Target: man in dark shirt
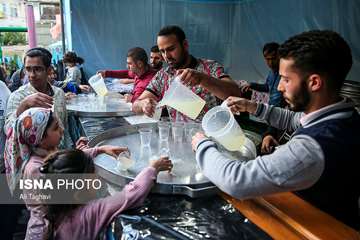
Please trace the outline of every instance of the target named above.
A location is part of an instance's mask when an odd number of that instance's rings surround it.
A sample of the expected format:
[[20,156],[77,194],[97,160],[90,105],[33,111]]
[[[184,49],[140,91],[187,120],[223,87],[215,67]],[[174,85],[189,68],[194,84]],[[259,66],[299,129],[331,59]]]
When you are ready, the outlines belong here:
[[248,83],[241,87],[242,92],[246,92],[251,90],[255,90],[261,92],[269,92],[269,104],[271,105],[283,107],[284,103],[284,100],[281,93],[277,89],[280,80],[279,69],[279,60],[278,53],[279,43],[271,42],[264,45],[263,50],[263,55],[267,65],[270,69],[265,84]]

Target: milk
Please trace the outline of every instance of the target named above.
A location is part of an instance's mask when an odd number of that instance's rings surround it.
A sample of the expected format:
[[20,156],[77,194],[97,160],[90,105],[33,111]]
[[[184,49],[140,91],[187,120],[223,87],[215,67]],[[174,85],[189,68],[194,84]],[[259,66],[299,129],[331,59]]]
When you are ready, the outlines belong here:
[[217,106],[208,111],[205,115],[202,121],[202,126],[204,130],[206,135],[211,137],[221,144],[227,149],[231,151],[241,151],[246,139],[246,138],[240,126],[236,121],[234,117],[228,108]]
[[104,85],[104,84],[100,82],[97,82],[93,84],[93,87],[96,92],[99,96],[104,96],[106,95],[108,91],[106,87],[106,85]]
[[227,150],[232,151],[240,151],[245,141],[245,137],[243,134],[229,133],[229,134],[222,137],[217,138],[217,141],[224,146]]
[[117,160],[120,162],[118,163],[117,168],[120,170],[127,170],[134,165],[134,160],[130,158],[123,156],[118,156]]
[[171,107],[193,119],[194,119],[198,116],[205,104],[205,101],[186,86],[181,83],[180,76],[176,76],[172,81],[168,89],[165,93],[162,100],[159,104],[160,106],[167,105]]
[[169,106],[186,115],[192,119],[196,119],[197,117],[200,113],[205,104],[205,101],[201,99],[197,100],[191,101],[166,101],[166,103],[165,104]]
[[90,86],[94,89],[97,94],[97,95],[104,96],[106,95],[108,91],[105,84],[104,80],[100,74],[96,74],[90,78],[88,82],[89,82]]

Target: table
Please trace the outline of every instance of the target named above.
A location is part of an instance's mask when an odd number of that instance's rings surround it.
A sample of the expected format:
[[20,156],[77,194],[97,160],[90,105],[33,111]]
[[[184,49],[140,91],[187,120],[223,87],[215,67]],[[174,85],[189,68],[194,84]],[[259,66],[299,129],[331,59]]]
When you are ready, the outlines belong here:
[[[290,240],[295,239],[323,240],[339,239],[360,240],[359,232],[349,227],[327,214],[321,211],[292,193],[287,192],[248,200],[237,200],[225,194],[214,196],[210,198],[202,198],[194,199],[184,196],[150,194],[143,207],[126,212],[127,214],[145,216],[152,216],[158,223],[165,224],[189,239],[284,239]],[[128,124],[123,118],[89,118],[79,117],[84,133],[92,139],[99,131]],[[144,235],[148,234],[152,239],[159,239],[161,235],[167,239],[179,239],[168,235],[158,228],[147,222],[133,223],[134,228],[139,229]],[[257,123],[249,123],[242,121],[248,130],[254,131],[258,129],[264,130],[267,126]],[[121,231],[116,228],[117,235]],[[119,219],[117,222],[116,226],[119,226]]]
[[124,99],[121,95],[116,93],[112,93],[111,95],[103,97],[99,96],[95,96],[94,94],[80,94],[74,97],[68,101],[66,107],[69,114],[73,114],[78,116],[91,117],[103,117],[126,116],[130,116],[135,114],[131,110],[131,103],[126,103]]
[[[150,194],[143,206],[135,210],[127,211],[126,214],[142,216],[151,216],[157,223],[164,224],[172,229],[177,231],[188,239],[246,239],[250,240],[255,239],[271,239],[267,234],[251,222],[221,197],[217,195],[209,197],[199,198],[193,199],[186,196],[176,195],[170,195]],[[91,139],[99,133],[111,128],[127,125],[129,125],[122,117],[102,118],[79,117],[80,124],[85,135]],[[147,235],[153,239],[160,239],[160,236],[166,236],[166,239],[180,239],[167,234],[163,231],[148,222],[132,223],[134,228],[141,230],[142,234]],[[117,226],[119,226],[119,219],[117,222]],[[119,234],[120,230],[115,232]]]

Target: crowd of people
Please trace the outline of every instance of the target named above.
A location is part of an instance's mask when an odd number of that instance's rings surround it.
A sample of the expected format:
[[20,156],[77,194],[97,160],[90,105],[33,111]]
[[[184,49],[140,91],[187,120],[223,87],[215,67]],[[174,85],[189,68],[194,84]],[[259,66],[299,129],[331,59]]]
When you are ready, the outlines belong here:
[[[356,151],[360,146],[357,136],[360,132],[360,118],[352,100],[340,97],[339,91],[352,65],[352,55],[348,43],[336,32],[315,30],[297,34],[281,44],[272,42],[264,45],[263,56],[270,70],[264,84],[248,83],[239,87],[218,61],[195,57],[189,51],[190,44],[183,30],[177,26],[166,26],[157,33],[157,45],[151,48],[150,61],[144,48],[134,47],[127,52],[127,70],[98,70],[103,77],[122,78],[123,83],[134,83],[133,91],[125,97],[132,105],[132,110],[138,114],[153,115],[157,104],[163,97],[173,78],[178,75],[182,82],[207,103],[195,121],[200,121],[207,111],[225,100],[232,112],[247,112],[264,121],[277,131],[265,135],[261,155],[247,162],[228,159],[218,148],[218,144],[200,132],[193,137],[192,144],[198,165],[205,176],[223,191],[238,199],[251,198],[279,192],[294,191],[312,204],[358,230],[360,224],[358,200],[360,195],[359,188],[344,188],[359,178],[357,172],[359,168]],[[126,147],[106,146],[89,148],[85,139],[80,138],[72,150],[67,143],[67,117],[65,103],[65,92],[89,92],[89,86],[83,86],[79,64],[85,62],[73,52],[65,54],[63,61],[68,70],[62,82],[57,78],[55,69],[51,65],[51,54],[44,48],[33,48],[26,52],[23,69],[15,76],[21,86],[10,91],[0,82],[1,99],[0,111],[3,115],[2,141],[6,140],[4,152],[1,171],[6,173],[10,194],[16,192],[20,177],[38,178],[45,173],[94,173],[94,165],[92,160],[98,153],[105,153],[115,157],[121,152],[126,151]],[[153,162],[139,174],[133,182],[126,186],[121,193],[83,205],[61,206],[25,203],[31,214],[26,233],[26,239],[43,239],[49,236],[64,240],[70,234],[77,239],[95,239],[117,214],[126,209],[141,204],[149,192],[159,171],[172,170],[172,162],[167,158],[162,158]],[[243,97],[245,93],[252,90],[264,91],[270,95],[268,104],[254,102]],[[167,108],[170,119],[188,121],[187,116],[171,108]],[[293,133],[289,141],[279,144],[278,133],[286,130]]]

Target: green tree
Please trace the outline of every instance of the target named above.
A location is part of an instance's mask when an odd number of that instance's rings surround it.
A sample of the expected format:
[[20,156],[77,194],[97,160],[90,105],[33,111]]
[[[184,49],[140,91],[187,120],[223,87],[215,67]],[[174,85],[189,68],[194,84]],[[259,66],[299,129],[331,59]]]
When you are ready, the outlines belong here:
[[1,34],[1,38],[2,38],[0,42],[2,42],[5,46],[14,45],[26,45],[26,40],[25,33],[19,32],[6,32]]

